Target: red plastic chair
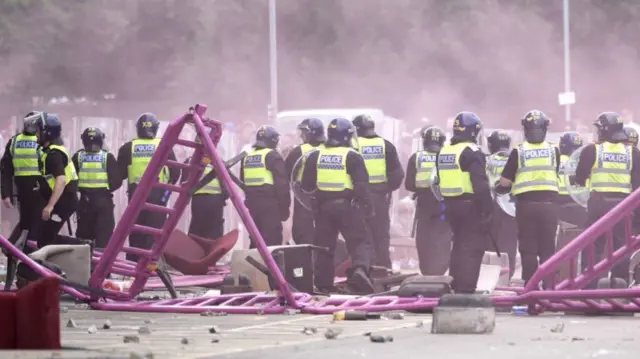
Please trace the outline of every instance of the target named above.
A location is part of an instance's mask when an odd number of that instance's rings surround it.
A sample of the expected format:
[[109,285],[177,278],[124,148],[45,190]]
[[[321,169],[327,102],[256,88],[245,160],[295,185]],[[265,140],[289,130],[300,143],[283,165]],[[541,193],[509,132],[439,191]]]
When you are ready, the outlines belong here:
[[207,275],[210,266],[215,266],[218,261],[233,248],[238,239],[239,232],[236,228],[218,239],[208,239],[193,235],[188,235],[179,230],[175,230],[172,234],[165,249],[163,254],[166,261],[169,265],[178,271],[186,275]]

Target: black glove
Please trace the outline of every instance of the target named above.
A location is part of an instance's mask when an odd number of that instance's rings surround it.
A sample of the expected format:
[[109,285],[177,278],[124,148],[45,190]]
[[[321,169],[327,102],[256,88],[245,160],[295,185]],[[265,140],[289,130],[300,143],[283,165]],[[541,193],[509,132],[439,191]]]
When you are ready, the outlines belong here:
[[499,195],[501,195],[508,194],[511,190],[512,186],[504,187],[501,185],[500,184],[500,180],[497,180],[494,185],[494,192]]

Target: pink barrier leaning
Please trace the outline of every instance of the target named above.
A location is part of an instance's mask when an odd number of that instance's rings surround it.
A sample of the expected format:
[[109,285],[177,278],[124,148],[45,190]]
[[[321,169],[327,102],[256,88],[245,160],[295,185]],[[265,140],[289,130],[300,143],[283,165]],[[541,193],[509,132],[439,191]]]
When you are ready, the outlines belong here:
[[[103,254],[95,257],[98,261],[90,280],[90,287],[101,289],[109,273],[123,273],[134,278],[131,287],[122,291],[107,291],[101,296],[94,293],[90,296],[72,288],[62,287],[81,300],[88,300],[93,308],[107,310],[198,313],[202,311],[251,314],[260,313],[281,313],[288,307],[314,314],[329,314],[337,310],[352,309],[375,311],[431,309],[437,305],[438,298],[402,298],[394,296],[314,299],[308,294],[292,293],[264,243],[216,149],[221,133],[221,123],[203,118],[207,106],[197,105],[193,114],[189,113],[172,122],[168,127],[144,176]],[[256,241],[257,248],[279,288],[274,294],[248,293],[208,297],[136,302],[132,300],[148,285],[153,286],[160,285],[152,277],[169,238],[190,199],[189,191],[201,177],[204,167],[200,164],[205,156],[210,158],[222,185],[226,187],[233,203],[249,233]],[[589,312],[615,311],[630,312],[640,311],[640,288],[620,289],[584,290],[585,285],[609,271],[617,263],[629,257],[640,248],[640,237],[632,234],[631,219],[634,211],[640,204],[640,191],[636,191],[558,252],[538,269],[525,288],[516,290],[518,295],[492,298],[496,306],[528,305],[531,315],[542,311]],[[190,169],[188,180],[180,185],[161,184],[157,180],[162,166]],[[171,209],[144,202],[152,188],[161,188],[178,194],[178,198]],[[134,220],[143,209],[167,214],[164,226],[160,229],[136,225]],[[155,240],[151,250],[124,247],[125,240],[133,231],[152,234]],[[176,145],[191,147],[195,151],[188,165],[168,160],[168,152]],[[19,251],[4,238],[0,236],[0,244],[43,275],[55,275],[32,261]],[[624,225],[626,242],[622,248],[614,251],[612,231],[616,225]],[[201,141],[185,140],[178,138],[186,124],[194,126]],[[561,265],[568,261],[574,264],[568,279],[556,283],[556,275]],[[604,259],[594,257],[594,243],[600,239],[606,242]],[[141,257],[137,263],[120,261],[116,257],[125,252],[134,253]],[[585,251],[588,268],[580,274],[577,270],[578,256]],[[547,284],[548,290],[538,290],[543,282]]]

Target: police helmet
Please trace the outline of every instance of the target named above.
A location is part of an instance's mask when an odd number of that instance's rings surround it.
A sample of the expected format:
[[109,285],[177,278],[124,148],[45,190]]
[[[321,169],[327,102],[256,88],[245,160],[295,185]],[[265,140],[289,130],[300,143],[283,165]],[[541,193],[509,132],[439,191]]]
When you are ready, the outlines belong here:
[[47,142],[50,143],[61,138],[62,128],[61,120],[54,114],[49,114],[44,112],[40,112],[33,115],[35,123],[37,130],[39,144],[43,144]]
[[137,120],[136,125],[136,129],[137,137],[141,139],[151,139],[155,138],[159,128],[160,123],[155,114],[151,113],[142,113]]
[[314,118],[309,118],[303,120],[298,126],[297,128],[303,143],[318,142],[322,142],[326,141],[324,130],[324,126],[321,120]]
[[490,154],[494,154],[500,151],[509,151],[511,147],[512,138],[506,131],[500,130],[496,130],[491,132],[487,138],[487,144]]
[[634,147],[637,147],[639,141],[639,137],[638,133],[634,128],[629,126],[625,126],[624,129],[625,134],[627,137],[627,144]]
[[257,147],[275,149],[279,142],[280,135],[274,127],[266,125],[259,128],[256,134],[256,140],[254,146]]
[[424,128],[421,132],[422,143],[423,145],[423,149],[430,152],[439,152],[442,148],[445,142],[446,138],[445,134],[439,127],[435,126],[429,126]]
[[375,129],[375,123],[369,115],[365,114],[361,114],[354,117],[352,123],[356,128],[358,136],[363,137],[372,136],[376,136]]
[[569,131],[562,134],[560,138],[558,146],[560,151],[561,155],[571,156],[573,152],[579,148],[583,145],[583,139],[581,135],[577,132],[573,131]]
[[540,143],[545,140],[548,128],[551,122],[548,116],[543,112],[539,110],[534,110],[527,112],[521,120],[521,125],[522,123],[525,138],[527,142],[537,144],[535,143]]
[[621,116],[614,112],[604,112],[599,115],[593,125],[597,128],[598,141],[600,142],[607,141],[616,143],[626,141],[627,137],[624,131],[624,124]]
[[82,132],[81,138],[83,145],[84,149],[89,152],[97,152],[103,150],[103,143],[105,138],[105,134],[99,128],[95,127],[89,127]]
[[24,117],[23,124],[23,134],[28,135],[32,135],[30,136],[36,135],[38,129],[37,120],[41,117],[43,113],[41,112],[35,111],[31,111]]
[[340,146],[351,147],[351,140],[356,130],[355,126],[351,122],[346,119],[342,118],[337,118],[332,120],[331,120],[327,128],[327,139],[326,144],[330,146]]
[[452,132],[453,136],[452,140],[459,142],[463,142],[470,141],[479,145],[478,141],[481,141],[481,135],[483,127],[482,121],[475,113],[467,111],[459,112],[454,119]]

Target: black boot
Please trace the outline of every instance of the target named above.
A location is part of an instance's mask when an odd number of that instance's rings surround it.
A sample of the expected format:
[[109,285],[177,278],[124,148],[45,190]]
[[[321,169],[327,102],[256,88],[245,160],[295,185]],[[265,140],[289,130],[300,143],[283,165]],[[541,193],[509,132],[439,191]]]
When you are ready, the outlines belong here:
[[355,293],[364,295],[373,294],[375,291],[373,284],[365,270],[361,267],[356,267],[349,276],[347,281],[349,288],[355,292]]

